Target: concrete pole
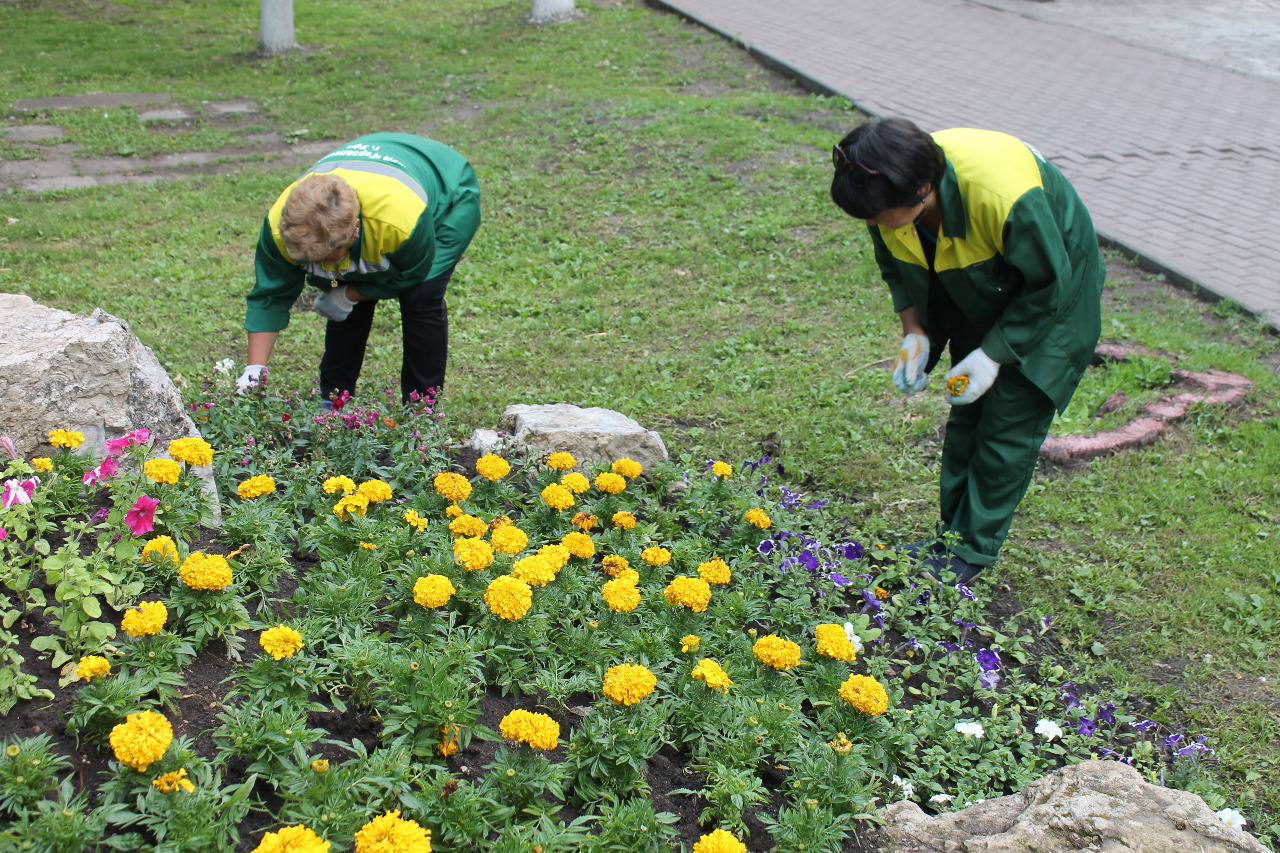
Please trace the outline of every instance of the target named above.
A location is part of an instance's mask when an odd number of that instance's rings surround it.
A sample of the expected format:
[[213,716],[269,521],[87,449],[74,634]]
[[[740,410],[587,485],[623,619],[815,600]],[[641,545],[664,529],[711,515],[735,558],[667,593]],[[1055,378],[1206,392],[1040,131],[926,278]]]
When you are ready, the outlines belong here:
[[260,50],[264,56],[275,56],[289,52],[297,48],[294,31],[292,0],[261,0],[260,33]]
[[575,0],[532,0],[532,6],[529,21],[534,24],[556,23],[564,21],[573,17],[575,13]]

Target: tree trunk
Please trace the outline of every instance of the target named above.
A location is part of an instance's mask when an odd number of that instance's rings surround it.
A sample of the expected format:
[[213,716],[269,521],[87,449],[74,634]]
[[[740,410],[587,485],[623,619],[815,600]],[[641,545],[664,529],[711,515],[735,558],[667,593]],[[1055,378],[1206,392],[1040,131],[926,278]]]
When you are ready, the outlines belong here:
[[532,0],[532,7],[529,19],[530,23],[537,24],[555,23],[567,20],[573,17],[575,13],[575,0]]
[[292,51],[297,48],[294,31],[292,0],[261,0],[260,33],[260,45],[261,53],[266,56],[274,56]]

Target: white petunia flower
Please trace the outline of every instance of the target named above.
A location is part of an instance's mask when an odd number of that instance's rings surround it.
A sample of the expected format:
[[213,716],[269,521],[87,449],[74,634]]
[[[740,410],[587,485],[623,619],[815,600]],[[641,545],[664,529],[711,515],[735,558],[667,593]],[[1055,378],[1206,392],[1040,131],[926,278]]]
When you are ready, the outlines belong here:
[[235,363],[234,359],[229,358],[228,358],[215,362],[214,371],[217,373],[225,375],[229,374],[234,369]]
[[853,645],[857,653],[861,654],[863,650],[862,642],[859,635],[856,632],[851,622],[845,622],[843,626],[849,642]]
[[942,793],[931,796],[928,802],[939,804],[943,804],[948,803],[954,800],[954,795]]
[[1042,719],[1038,721],[1035,730],[1036,734],[1043,735],[1049,742],[1061,737],[1064,734],[1062,729],[1056,722],[1046,719]]
[[898,775],[894,775],[891,780],[892,784],[902,789],[903,799],[908,800],[914,799],[915,792],[913,782],[901,779]]
[[972,736],[976,738],[982,738],[986,732],[980,723],[974,722],[960,722],[955,724],[954,730],[966,737]]
[[1232,827],[1238,829],[1243,829],[1248,822],[1240,812],[1234,809],[1229,808],[1225,808],[1215,813],[1221,821]]

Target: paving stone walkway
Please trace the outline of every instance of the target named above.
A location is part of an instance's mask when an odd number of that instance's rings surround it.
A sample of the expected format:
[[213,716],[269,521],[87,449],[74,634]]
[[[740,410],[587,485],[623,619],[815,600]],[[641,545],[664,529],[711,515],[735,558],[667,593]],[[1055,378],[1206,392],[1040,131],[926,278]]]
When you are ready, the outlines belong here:
[[739,42],[760,59],[818,91],[846,96],[872,116],[905,116],[929,129],[967,125],[1003,130],[1032,143],[1068,175],[1088,205],[1101,236],[1177,282],[1238,303],[1276,329],[1280,329],[1280,243],[1272,238],[1280,229],[1280,82],[1236,73],[1075,27],[1031,18],[964,0],[649,0]]

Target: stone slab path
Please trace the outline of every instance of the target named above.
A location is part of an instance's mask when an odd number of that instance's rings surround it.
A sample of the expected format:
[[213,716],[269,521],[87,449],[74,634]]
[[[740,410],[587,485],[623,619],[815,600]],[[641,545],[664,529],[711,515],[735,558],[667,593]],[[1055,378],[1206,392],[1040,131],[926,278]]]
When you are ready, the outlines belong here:
[[[58,124],[0,124],[0,135],[10,142],[31,144],[32,159],[0,159],[0,193],[11,188],[34,192],[52,191],[124,183],[152,183],[162,179],[198,173],[226,173],[250,165],[306,166],[335,146],[335,140],[302,141],[273,132],[246,135],[243,145],[212,151],[182,152],[151,157],[129,156],[84,157],[76,154],[77,146],[59,142],[65,132]],[[14,123],[24,117],[80,108],[134,109],[143,122],[161,129],[177,128],[201,115],[212,121],[236,121],[260,112],[259,104],[250,99],[203,102],[199,104],[174,104],[170,93],[121,92],[117,93],[93,93],[17,100],[13,105]]]
[[1101,237],[1176,281],[1233,301],[1280,330],[1280,244],[1272,236],[1280,230],[1280,82],[1230,71],[1063,23],[1042,20],[966,0],[649,0],[740,43],[757,57],[814,90],[847,97],[872,116],[904,116],[930,129],[965,125],[1003,130],[1032,143],[1068,175],[1090,208]]

